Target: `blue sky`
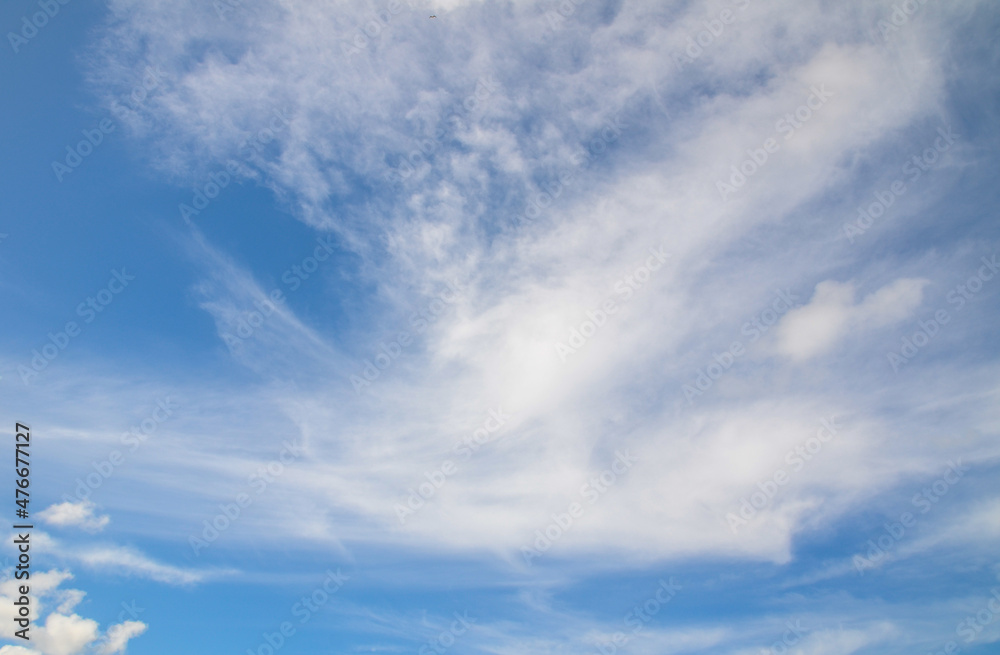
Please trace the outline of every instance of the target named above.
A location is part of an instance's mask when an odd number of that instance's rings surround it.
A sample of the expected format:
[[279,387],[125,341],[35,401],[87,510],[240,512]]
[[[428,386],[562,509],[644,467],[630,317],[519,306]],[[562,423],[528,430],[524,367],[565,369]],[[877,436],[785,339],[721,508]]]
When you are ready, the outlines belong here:
[[[988,1],[481,2],[470,0],[395,2],[18,2],[3,4],[3,220],[0,226],[0,380],[2,421],[32,425],[33,640],[15,638],[9,567],[0,582],[0,655],[191,653],[797,654],[995,653],[1000,643],[1000,407],[998,174],[1000,166],[999,10]],[[15,558],[11,533],[0,557]]]

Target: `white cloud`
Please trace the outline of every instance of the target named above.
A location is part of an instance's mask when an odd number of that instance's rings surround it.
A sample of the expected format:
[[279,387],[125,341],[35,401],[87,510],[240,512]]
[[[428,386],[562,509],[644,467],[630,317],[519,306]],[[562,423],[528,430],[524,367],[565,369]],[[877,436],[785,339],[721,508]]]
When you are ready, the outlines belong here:
[[40,650],[47,655],[75,655],[97,639],[99,633],[97,622],[89,619],[85,619],[75,614],[67,615],[51,613],[46,618],[43,626],[38,629],[34,638]]
[[69,501],[53,505],[40,512],[38,516],[45,522],[51,525],[62,527],[72,526],[79,527],[88,532],[100,532],[110,521],[109,515],[95,515],[94,511],[97,505],[87,499],[74,503]]
[[160,563],[131,548],[121,547],[98,547],[96,548],[81,548],[73,558],[86,565],[97,568],[114,569],[124,574],[135,575],[163,583],[184,585],[198,583],[206,578],[205,572],[184,569]]
[[[1000,421],[995,365],[985,361],[935,370],[945,375],[883,376],[876,366],[892,328],[913,317],[956,256],[946,248],[900,259],[893,272],[847,248],[839,237],[848,199],[870,195],[868,173],[882,162],[889,176],[913,132],[948,119],[947,47],[950,22],[975,3],[930,3],[889,48],[868,38],[895,1],[828,3],[817,0],[758,1],[693,63],[678,69],[673,58],[723,3],[611,3],[599,10],[584,6],[551,35],[539,3],[457,3],[437,22],[403,11],[356,55],[343,52],[369,17],[351,2],[297,3],[247,0],[223,22],[208,3],[113,0],[105,58],[94,61],[99,90],[110,96],[131,88],[144,65],[163,66],[167,80],[128,122],[144,157],[188,191],[233,158],[244,159],[242,176],[274,191],[278,204],[321,233],[334,233],[356,256],[349,281],[323,270],[308,282],[315,287],[277,308],[231,358],[258,375],[258,386],[211,360],[204,379],[176,380],[191,406],[113,481],[126,491],[100,498],[130,512],[129,531],[181,543],[247,485],[252,473],[275,458],[285,437],[307,446],[212,546],[214,550],[348,544],[488,552],[519,568],[519,554],[623,449],[639,459],[546,553],[547,561],[596,553],[587,570],[688,557],[790,561],[797,536],[830,527],[933,460],[938,453],[912,447],[937,428],[926,417],[942,407],[984,427]],[[54,453],[68,463],[110,436],[103,420],[146,403],[129,379],[102,378],[67,361],[56,383],[66,402],[49,433],[74,450]],[[214,323],[220,355],[248,311],[268,298],[274,271],[251,270],[196,231],[187,253],[201,266],[194,301]],[[193,584],[220,573],[173,566],[122,546],[56,542],[39,532],[36,545],[70,562],[173,584]],[[769,644],[773,626],[703,625],[647,633],[629,648],[638,654]],[[507,625],[491,625],[497,653],[546,652],[619,627],[577,618],[564,632],[522,638]],[[892,626],[868,624],[816,633],[800,646],[804,653],[853,652],[888,638]],[[54,648],[71,649],[99,633],[74,612],[83,594],[51,594]],[[741,327],[771,306],[775,287],[812,297],[806,306],[790,311],[755,350]],[[358,396],[347,378],[404,329],[413,343]],[[738,535],[732,534],[724,517],[783,470],[793,475]],[[448,459],[459,469],[403,527],[393,510]],[[468,459],[454,451],[498,407],[512,415],[494,441]],[[417,335],[411,319],[452,278],[466,286],[457,300]],[[108,522],[84,501],[46,509],[51,523],[100,529]],[[722,199],[716,186],[772,137],[781,147]],[[842,419],[839,433],[797,471],[788,461],[831,415]],[[787,140],[777,122],[803,105],[818,85],[833,93]],[[257,154],[244,158],[240,144],[268,124],[277,109],[290,119]],[[971,515],[965,542],[996,534],[996,506],[988,504]],[[145,628],[131,621],[108,629],[98,648],[113,652]],[[591,320],[600,326],[565,364],[554,349]],[[348,322],[316,318],[331,296],[354,304]],[[738,339],[749,351],[710,379],[704,372]],[[483,77],[496,76],[498,89],[471,109],[464,103]],[[918,209],[939,179],[926,175],[904,198]],[[673,256],[653,273],[644,270],[650,249],[663,245]],[[703,376],[710,386],[690,405],[681,390]],[[595,153],[608,121],[621,122],[622,132]],[[592,318],[609,297],[618,303],[614,315]],[[532,202],[548,205],[534,221],[521,218]],[[387,182],[408,157],[415,170]],[[134,376],[163,379],[170,372],[142,370]],[[86,388],[86,398],[65,392],[72,382]],[[839,562],[820,574],[843,574]]]
[[889,622],[883,622],[873,626],[866,630],[849,629],[831,630],[822,630],[809,634],[795,650],[803,655],[850,655],[875,644],[882,643],[898,636],[899,631]]
[[781,320],[776,330],[776,351],[800,363],[826,353],[847,336],[862,337],[864,330],[885,326],[910,318],[922,302],[922,290],[930,281],[925,279],[899,279],[864,298],[860,303],[855,304],[855,285],[849,282],[824,281],[816,285],[815,292],[809,304],[788,312]]
[[[0,648],[0,653],[8,655],[81,655],[89,650],[102,637],[98,622],[71,612],[84,596],[84,592],[74,589],[60,589],[61,584],[73,577],[67,571],[32,571],[31,581],[30,628],[31,648],[7,645]],[[0,637],[13,642],[21,641],[14,633],[19,628],[14,621],[16,617],[14,601],[20,596],[19,586],[24,582],[12,579],[0,583]],[[100,647],[100,653],[108,655],[124,652],[124,648],[130,638],[140,635],[147,627],[143,622],[128,621],[122,624],[111,626],[103,636],[105,640]],[[60,603],[54,611],[47,608],[53,603]]]
[[[800,229],[795,213],[853,190],[861,161],[893,156],[906,131],[941,116],[946,84],[937,53],[949,22],[926,21],[907,30],[890,50],[869,41],[870,26],[891,11],[891,2],[826,4],[811,0],[755,4],[691,66],[678,71],[672,60],[706,18],[699,3],[669,16],[651,3],[622,3],[602,19],[581,10],[555,35],[559,48],[541,41],[549,27],[537,6],[516,4],[500,23],[479,3],[456,7],[440,25],[396,17],[358,54],[342,52],[367,18],[341,4],[256,3],[220,22],[203,3],[119,2],[97,75],[108,95],[133,86],[129,71],[162,65],[171,78],[141,110],[154,165],[187,185],[218,169],[281,108],[290,120],[248,164],[246,176],[275,191],[282,205],[319,231],[334,233],[358,255],[357,275],[376,286],[377,312],[355,318],[372,338],[360,344],[311,321],[290,301],[249,338],[233,360],[260,374],[268,393],[236,388],[213,409],[247,417],[247,425],[221,426],[214,439],[155,444],[157,464],[136,462],[137,470],[150,473],[148,493],[183,489],[212,510],[275,451],[270,431],[276,413],[310,447],[226,535],[234,546],[281,531],[301,538],[421,544],[513,552],[577,497],[580,486],[607,465],[615,448],[631,448],[642,461],[562,539],[556,553],[614,549],[642,558],[718,554],[787,560],[795,533],[849,511],[924,463],[927,457],[893,444],[869,391],[887,386],[877,375],[819,389],[795,366],[852,339],[859,358],[870,360],[877,347],[872,332],[910,317],[923,299],[924,267],[855,302],[856,291],[887,279],[884,271],[838,245],[840,210],[817,210],[818,232]],[[816,287],[811,303],[788,314],[770,336],[781,357],[755,367],[744,357],[690,408],[679,391],[742,334],[740,325],[770,305],[772,289]],[[206,269],[196,295],[222,338],[271,289],[208,241],[198,236],[192,251]],[[814,434],[820,417],[850,415],[841,436],[737,539],[721,517],[779,467],[786,452]],[[498,406],[515,413],[501,439],[467,462],[405,527],[399,527],[393,508]],[[453,277],[468,289],[359,397],[348,380],[390,338]],[[621,306],[565,365],[553,349],[609,297]],[[772,136],[781,145],[732,197],[721,199],[715,183]],[[625,302],[613,289],[663,243],[673,257]],[[803,105],[818,84],[833,93],[788,140],[776,122]],[[618,115],[623,131],[585,166],[575,161]],[[499,89],[472,109],[462,107],[479,78],[495,74]],[[516,218],[547,187],[556,198],[534,222]],[[429,138],[406,180],[384,180]],[[224,445],[236,439],[254,456],[233,458]],[[851,283],[831,282],[846,262],[854,264]],[[916,405],[912,380],[892,388]],[[189,530],[190,514],[177,508],[168,518]],[[979,399],[966,401],[989,420],[997,413]],[[192,382],[190,395],[220,397]],[[288,513],[290,505],[318,511]]]
[[63,593],[61,604],[58,606],[56,611],[61,614],[68,614],[85,598],[85,592],[78,590],[67,590]]
[[[174,585],[192,585],[215,577],[233,574],[233,570],[200,570],[177,567],[154,560],[135,548],[106,544],[68,543],[54,539],[45,532],[35,531],[31,538],[35,550],[52,555],[63,561],[81,564],[94,569],[112,571],[121,575],[134,576]],[[64,598],[62,602],[71,609],[79,599],[71,595]]]
[[147,625],[139,621],[127,621],[121,624],[115,625],[108,629],[106,637],[106,641],[102,643],[98,651],[101,655],[114,655],[125,652],[129,640],[142,634],[147,629]]

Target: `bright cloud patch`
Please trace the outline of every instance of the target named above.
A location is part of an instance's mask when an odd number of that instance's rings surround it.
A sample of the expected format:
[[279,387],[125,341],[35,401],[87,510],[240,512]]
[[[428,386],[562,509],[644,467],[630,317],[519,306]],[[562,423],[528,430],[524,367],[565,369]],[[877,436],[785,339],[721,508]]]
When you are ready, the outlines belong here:
[[826,353],[849,334],[893,324],[910,317],[922,302],[922,290],[930,281],[919,279],[901,279],[865,297],[862,301],[855,303],[855,289],[854,284],[825,281],[817,285],[811,301],[805,306],[788,312],[778,325],[776,336],[778,352],[796,361],[804,361]]
[[138,621],[127,621],[121,624],[115,625],[108,629],[105,640],[99,647],[98,652],[102,655],[114,655],[125,652],[128,642],[133,638],[142,634],[147,628],[146,624]]
[[[31,625],[27,634],[30,638],[30,648],[5,646],[0,652],[21,655],[25,653],[48,655],[81,655],[87,652],[103,638],[107,640],[99,646],[100,653],[123,653],[129,639],[142,633],[145,629],[144,622],[132,621],[112,625],[102,634],[98,622],[73,613],[72,609],[83,599],[83,592],[73,589],[59,589],[62,583],[73,577],[67,572],[49,571],[45,572],[32,572],[29,582],[31,592],[30,613]],[[0,583],[0,618],[4,619],[0,631],[0,636],[11,641],[20,641],[14,632],[21,628],[14,622],[16,617],[14,601],[20,597],[20,587],[25,584],[24,580],[11,579]],[[53,602],[58,604],[57,610],[48,608]]]
[[39,517],[46,523],[59,527],[78,527],[89,532],[100,532],[110,521],[110,517],[106,515],[96,515],[94,511],[96,506],[93,502],[86,500],[75,503],[71,502],[65,502],[51,506],[39,513]]

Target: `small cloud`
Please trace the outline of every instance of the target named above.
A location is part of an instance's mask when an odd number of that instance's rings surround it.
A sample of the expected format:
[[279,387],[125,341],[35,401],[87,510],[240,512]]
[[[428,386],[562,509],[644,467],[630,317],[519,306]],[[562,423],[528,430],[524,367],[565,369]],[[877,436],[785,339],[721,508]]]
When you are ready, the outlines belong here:
[[[162,563],[152,559],[136,549],[114,545],[98,545],[86,546],[79,544],[69,545],[51,538],[43,531],[37,531],[31,535],[38,550],[64,560],[76,562],[91,568],[107,570],[120,574],[140,577],[172,585],[186,585],[197,584],[209,578],[232,575],[239,572],[233,569],[201,570],[185,569]],[[16,589],[16,579],[0,583],[0,594],[5,593],[5,584],[13,585],[9,593]],[[53,585],[57,585],[62,580],[55,580]],[[64,603],[72,600],[64,597]],[[35,580],[35,573],[31,580]]]
[[61,614],[69,614],[82,601],[86,594],[80,590],[71,589],[63,592],[61,602],[56,611]]
[[47,655],[77,655],[98,638],[98,622],[73,614],[68,616],[56,613],[50,613],[45,620],[43,628],[36,627],[33,639],[37,640],[37,647]]
[[907,319],[921,305],[923,287],[930,283],[925,279],[902,278],[869,295],[860,303],[854,302],[855,290],[854,284],[829,281],[819,283],[809,304],[791,311],[783,318],[776,331],[776,351],[796,361],[804,361],[827,352],[850,331],[878,328]]
[[131,574],[169,584],[187,585],[201,582],[206,576],[205,572],[179,568],[158,562],[135,550],[123,547],[110,546],[78,551],[72,555],[74,559],[88,566],[98,568],[106,567],[115,569],[121,572]]
[[98,649],[99,655],[116,655],[120,653],[124,653],[128,642],[132,638],[141,635],[147,629],[147,625],[140,621],[126,621],[126,622],[112,626],[107,631],[105,640]]
[[6,646],[0,647],[0,655],[44,655],[36,650],[28,649],[18,646],[4,645]]
[[78,503],[66,502],[50,506],[39,514],[39,518],[48,524],[60,527],[77,526],[88,532],[94,533],[100,531],[111,521],[107,515],[95,516],[94,511],[96,505],[87,499]]
[[856,308],[856,321],[868,327],[876,328],[881,327],[902,321],[912,316],[914,312],[921,304],[923,288],[931,281],[924,279],[902,278],[870,295]]

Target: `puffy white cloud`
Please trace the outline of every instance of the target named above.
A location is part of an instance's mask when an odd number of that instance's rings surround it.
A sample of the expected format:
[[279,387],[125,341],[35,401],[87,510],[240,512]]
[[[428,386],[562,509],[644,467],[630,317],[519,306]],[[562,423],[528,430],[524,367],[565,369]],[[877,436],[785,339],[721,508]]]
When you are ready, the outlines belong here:
[[[128,640],[141,634],[147,628],[143,622],[129,621],[112,626],[102,635],[97,622],[71,612],[82,599],[85,593],[75,589],[59,589],[62,583],[72,578],[71,574],[65,571],[34,571],[31,577],[30,634],[30,648],[14,645],[7,645],[0,648],[0,653],[12,655],[80,655],[86,652],[100,639],[104,640],[99,647],[99,651],[108,655],[123,652]],[[15,615],[13,601],[20,596],[19,587],[24,582],[13,579],[0,582],[0,637],[15,642],[21,641],[14,633],[19,628],[14,622]],[[48,605],[59,603],[56,609],[48,611]]]
[[148,628],[145,623],[137,621],[127,621],[120,624],[114,625],[109,628],[106,635],[106,640],[98,647],[98,652],[102,655],[113,655],[124,652],[130,639],[140,635]]
[[46,617],[44,624],[38,628],[33,638],[41,651],[47,655],[75,655],[97,639],[99,633],[97,621],[85,619],[75,614],[64,615],[53,612]]
[[32,649],[16,646],[5,645],[0,648],[0,655],[43,655],[40,651]]
[[70,501],[52,505],[38,514],[39,518],[48,524],[60,527],[72,526],[81,528],[89,532],[98,532],[104,529],[110,521],[109,515],[95,515],[96,506],[92,501],[84,500],[75,503]]
[[867,296],[859,303],[855,303],[855,285],[850,282],[825,281],[816,285],[814,294],[808,305],[788,311],[776,329],[776,350],[781,354],[800,362],[826,353],[848,334],[862,338],[864,330],[888,325],[910,318],[921,303],[923,289],[930,280],[904,278],[896,281]]
[[80,590],[66,590],[63,594],[61,604],[57,607],[56,611],[61,614],[68,614],[83,600],[86,594]]

